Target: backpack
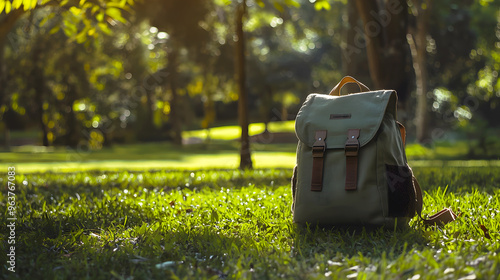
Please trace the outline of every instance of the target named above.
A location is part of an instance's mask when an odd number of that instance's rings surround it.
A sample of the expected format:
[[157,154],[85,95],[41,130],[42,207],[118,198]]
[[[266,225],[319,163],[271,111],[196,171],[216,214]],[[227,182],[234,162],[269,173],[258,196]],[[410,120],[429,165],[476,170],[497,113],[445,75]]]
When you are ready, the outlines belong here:
[[[455,220],[456,216],[450,209],[445,209],[427,219],[421,218],[422,204],[422,191],[407,162],[405,151],[405,142],[406,134],[404,126],[397,121],[397,93],[393,90],[383,90],[371,91],[363,84],[351,77],[346,76],[333,88],[329,95],[312,93],[308,96],[297,114],[295,122],[295,130],[298,140],[296,165],[294,169],[291,183],[293,200],[292,209],[294,222],[300,224],[311,224],[351,226],[407,226],[409,221],[417,213],[426,225],[440,225]],[[340,91],[346,83],[356,83],[362,92],[340,96]]]

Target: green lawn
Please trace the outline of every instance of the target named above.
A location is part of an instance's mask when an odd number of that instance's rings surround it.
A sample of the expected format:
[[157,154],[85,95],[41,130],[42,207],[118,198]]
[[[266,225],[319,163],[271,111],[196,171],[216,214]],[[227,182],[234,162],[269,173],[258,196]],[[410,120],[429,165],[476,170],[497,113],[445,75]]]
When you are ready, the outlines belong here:
[[[238,139],[241,135],[241,131],[239,126],[224,126],[220,127],[215,127],[208,130],[199,130],[187,131],[183,132],[183,138],[196,137],[204,139],[207,137],[207,133],[212,139],[225,140],[231,140]],[[277,122],[270,122],[267,129],[271,132],[294,132],[295,126],[295,121],[281,121]],[[265,128],[264,123],[253,123],[249,125],[249,135],[256,135],[264,132]]]
[[[8,193],[4,190],[0,196],[0,203],[5,210],[0,218],[3,225],[8,225],[12,213],[16,217],[15,239],[16,273],[8,271],[7,253],[10,249],[6,241],[1,243],[3,253],[0,258],[3,265],[0,276],[6,279],[302,279],[496,279],[500,273],[499,217],[500,201],[500,167],[413,167],[425,192],[424,212],[428,214],[444,207],[451,207],[460,215],[458,220],[441,228],[425,228],[414,218],[409,230],[397,231],[390,229],[372,231],[316,228],[303,229],[293,225],[291,212],[290,169],[259,169],[251,171],[225,170],[169,171],[93,171],[62,173],[15,173],[15,213],[9,212],[6,206]],[[6,169],[0,176],[0,180],[5,187],[9,179]],[[2,241],[8,239],[7,229],[0,232]]]
[[[453,146],[424,147],[417,145],[408,145],[410,163],[425,192],[425,213],[429,214],[449,206],[459,214],[459,220],[442,228],[424,228],[417,219],[413,219],[408,230],[381,229],[372,231],[342,229],[300,228],[292,223],[290,183],[291,169],[295,163],[295,144],[252,144],[252,156],[256,170],[238,171],[239,149],[237,127],[212,128],[210,141],[178,147],[168,143],[117,145],[96,151],[82,149],[44,148],[33,146],[16,147],[12,152],[0,152],[0,182],[5,186],[0,195],[0,204],[4,210],[0,218],[5,230],[0,232],[2,248],[0,278],[17,279],[333,279],[496,279],[500,273],[500,247],[497,242],[500,235],[500,160],[442,161],[439,153],[447,153],[446,159],[460,159],[463,155],[452,154]],[[293,132],[293,121],[269,125],[272,132]],[[9,272],[8,256],[11,245],[15,245],[16,273]],[[204,130],[185,132],[185,137],[205,138]],[[263,124],[251,126],[251,134],[263,132]],[[16,178],[8,177],[9,167],[16,167]],[[8,226],[12,217],[16,217],[14,230],[9,232]],[[15,185],[15,192],[8,194],[9,179]],[[7,207],[15,201],[15,210]],[[14,238],[15,244],[7,244]]]
[[[187,169],[226,168],[237,168],[239,164],[239,141],[233,140],[238,138],[240,133],[239,127],[235,126],[214,127],[210,131],[210,140],[206,139],[206,130],[185,131],[184,136],[185,140],[192,137],[201,139],[202,142],[179,147],[167,142],[162,142],[115,145],[98,150],[89,150],[84,146],[79,148],[26,146],[14,147],[8,152],[0,152],[0,170],[4,170],[9,166],[15,166],[23,172],[65,172],[89,170],[138,170],[161,169]],[[268,144],[252,143],[252,157],[255,168],[285,167],[290,168],[295,164],[295,156],[296,144]],[[294,132],[294,121],[286,121],[284,122],[271,122],[268,127],[270,132]],[[250,134],[255,135],[264,131],[264,123],[255,123],[250,125]]]
[[[231,141],[212,141],[209,145],[202,144],[188,145],[181,147],[176,147],[169,143],[158,143],[123,145],[106,148],[96,151],[81,151],[61,148],[39,151],[33,150],[39,147],[27,147],[8,153],[0,153],[0,170],[5,170],[9,166],[15,166],[24,173],[52,171],[53,172],[65,172],[89,170],[139,170],[162,169],[196,169],[219,168],[237,168],[239,164],[239,156],[238,143]],[[252,157],[255,168],[285,167],[290,168],[295,164],[295,144],[252,144]]]
[[[178,169],[238,168],[239,164],[239,141],[235,140],[240,136],[240,130],[238,126],[224,126],[210,128],[210,138],[207,140],[207,130],[199,130],[185,131],[183,135],[184,139],[196,139],[195,144],[185,145],[179,147],[166,142],[127,144],[118,144],[98,150],[90,150],[85,147],[78,148],[27,146],[14,147],[8,152],[0,152],[0,170],[5,170],[9,166],[15,166],[24,173],[39,172],[66,172],[92,170],[129,170]],[[481,160],[467,161],[467,146],[465,141],[453,143],[437,143],[432,147],[427,147],[412,143],[408,144],[406,150],[409,160],[413,166],[496,166],[500,165],[499,157],[490,157],[488,161]],[[291,143],[281,144],[269,144],[251,143],[253,164],[257,168],[292,168],[295,164],[296,144]],[[294,121],[270,122],[268,128],[270,132],[281,132],[294,133]],[[252,123],[249,128],[251,136],[264,132],[264,123]]]

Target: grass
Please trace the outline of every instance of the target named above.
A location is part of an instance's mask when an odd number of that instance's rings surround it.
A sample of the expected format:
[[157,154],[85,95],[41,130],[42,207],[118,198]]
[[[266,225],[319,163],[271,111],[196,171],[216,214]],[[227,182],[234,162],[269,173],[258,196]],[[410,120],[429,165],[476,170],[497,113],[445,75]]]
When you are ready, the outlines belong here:
[[[179,159],[161,160],[94,160],[90,161],[46,162],[0,163],[0,170],[6,170],[9,166],[13,166],[24,173],[49,172],[76,172],[96,170],[108,171],[113,170],[120,170],[137,171],[153,169],[182,169],[187,170],[195,168],[198,169],[213,169],[214,167],[224,169],[233,169],[238,167],[240,158],[238,154],[234,153],[232,154],[210,155],[186,155]],[[255,168],[272,168],[277,166],[292,168],[295,164],[295,154],[278,152],[256,152],[252,155],[253,163]]]
[[[239,166],[239,141],[233,139],[239,138],[240,132],[239,126],[224,126],[210,128],[210,137],[207,141],[207,130],[195,130],[183,132],[184,139],[197,139],[196,143],[179,147],[167,142],[144,143],[115,145],[98,150],[92,150],[85,146],[77,148],[29,146],[14,147],[9,151],[0,152],[0,170],[5,170],[10,166],[15,166],[24,173],[39,172],[71,172],[93,170],[131,170],[136,171],[148,169],[186,169],[235,168]],[[458,141],[452,144],[445,142],[435,143],[433,147],[428,147],[417,144],[409,143],[406,148],[406,153],[412,165],[421,166],[460,166],[465,165],[488,166],[500,166],[499,158],[489,157],[489,161],[467,161],[468,150],[466,142]],[[251,148],[254,167],[259,168],[266,168],[281,167],[290,168],[295,165],[296,144],[291,143],[281,144],[268,144],[252,143]],[[271,132],[285,132],[292,133],[294,129],[294,121],[270,122],[268,127]],[[249,128],[251,136],[264,132],[264,123],[252,123]],[[16,132],[16,137],[27,136]]]
[[[205,139],[207,136],[207,132],[212,139],[225,140],[232,140],[237,139],[241,137],[241,130],[239,126],[222,126],[208,129],[187,131],[183,132],[183,138],[195,137]],[[278,122],[270,122],[268,125],[268,130],[271,132],[289,132],[293,133],[295,128],[295,121],[280,121]],[[253,123],[249,125],[249,135],[256,135],[264,132],[265,128],[265,123]]]
[[[3,266],[0,272],[0,278],[17,279],[311,279],[496,279],[500,273],[500,246],[497,242],[500,230],[500,167],[413,167],[425,192],[425,213],[431,213],[444,207],[450,207],[460,214],[459,220],[442,228],[424,228],[417,219],[413,219],[408,230],[377,229],[373,230],[353,230],[338,228],[300,228],[293,224],[291,210],[290,169],[261,169],[250,171],[224,170],[188,170],[112,171],[91,171],[67,173],[16,173],[16,273],[7,271],[6,253],[0,255]],[[0,201],[4,214],[0,218],[3,225],[7,224],[7,192],[1,192]],[[4,172],[0,177],[2,185],[7,185],[8,177]],[[2,252],[8,252],[7,243],[2,241]],[[7,230],[0,233],[2,240],[7,240]]]
[[[167,142],[161,142],[115,145],[98,150],[92,150],[85,146],[76,148],[56,147],[25,146],[13,147],[9,152],[0,152],[0,170],[5,170],[10,166],[15,166],[24,173],[30,172],[65,172],[101,169],[102,170],[129,170],[162,169],[223,168],[237,168],[239,164],[239,141],[235,141],[239,136],[240,130],[238,126],[212,127],[210,134],[210,140],[206,142],[206,130],[184,131],[184,138],[197,137],[202,139],[201,143],[186,145],[180,147]],[[269,168],[277,166],[291,168],[295,163],[296,144],[269,144],[251,143],[254,168]],[[269,127],[270,132],[294,132],[294,121],[285,121],[283,122],[270,122]],[[250,125],[251,136],[264,132],[264,123],[255,123]]]

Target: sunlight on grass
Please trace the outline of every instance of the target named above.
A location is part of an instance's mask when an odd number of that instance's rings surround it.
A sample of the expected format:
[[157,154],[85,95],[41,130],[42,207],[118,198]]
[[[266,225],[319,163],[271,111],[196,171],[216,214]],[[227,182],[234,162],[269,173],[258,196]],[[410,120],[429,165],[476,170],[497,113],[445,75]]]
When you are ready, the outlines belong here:
[[[241,130],[239,126],[225,126],[223,127],[215,127],[209,129],[209,134],[212,139],[223,140],[232,140],[240,138],[241,134]],[[270,132],[294,132],[295,121],[290,121],[273,122],[269,123],[268,128]],[[184,131],[183,134],[183,138],[187,138],[194,137],[204,139],[207,137],[207,130],[204,129],[200,130]],[[249,125],[249,132],[250,136],[259,134],[265,131],[265,127],[264,123],[253,123]]]
[[[0,163],[0,170],[6,170],[10,166],[15,166],[20,173],[49,172],[73,172],[93,170],[134,170],[138,171],[143,170],[176,169],[189,169],[191,170],[216,168],[221,169],[231,169],[238,168],[240,157],[236,152],[231,154],[199,155],[186,155],[178,160],[105,160],[76,162],[70,161],[48,162],[6,163]],[[292,168],[295,164],[295,153],[277,152],[253,152],[252,157],[255,168]]]

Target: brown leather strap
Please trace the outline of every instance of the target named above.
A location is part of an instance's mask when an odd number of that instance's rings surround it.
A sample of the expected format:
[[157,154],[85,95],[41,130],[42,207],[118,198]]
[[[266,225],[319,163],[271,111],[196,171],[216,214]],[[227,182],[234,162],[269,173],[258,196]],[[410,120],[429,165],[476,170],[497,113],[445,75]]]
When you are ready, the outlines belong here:
[[326,144],[325,140],[327,136],[327,130],[319,130],[315,132],[315,137],[316,141],[313,145],[312,156],[313,154],[312,176],[311,185],[311,191],[321,191],[322,189],[323,176],[324,156],[326,148]]
[[358,153],[360,144],[358,139],[360,134],[360,129],[348,129],[348,138],[345,145],[346,167],[345,190],[357,190],[357,183]]
[[365,85],[358,81],[354,78],[350,76],[345,76],[331,91],[329,94],[329,95],[333,95],[340,96],[340,92],[341,90],[344,85],[350,83],[354,83],[358,85],[360,89],[360,92],[364,92],[369,91],[371,90]]
[[418,215],[423,222],[425,226],[436,225],[441,226],[446,224],[455,220],[457,216],[450,208],[446,208],[431,216],[427,219],[425,219],[421,216],[423,205],[423,201],[422,192],[419,184],[414,175],[413,177],[413,184],[415,189],[416,197],[416,211]]
[[399,128],[403,143],[404,146],[406,143],[406,131],[405,127],[401,123],[397,121],[398,122],[396,122]]

